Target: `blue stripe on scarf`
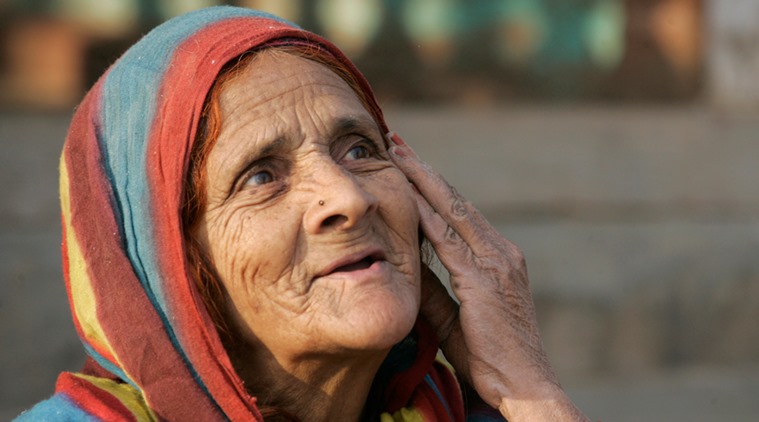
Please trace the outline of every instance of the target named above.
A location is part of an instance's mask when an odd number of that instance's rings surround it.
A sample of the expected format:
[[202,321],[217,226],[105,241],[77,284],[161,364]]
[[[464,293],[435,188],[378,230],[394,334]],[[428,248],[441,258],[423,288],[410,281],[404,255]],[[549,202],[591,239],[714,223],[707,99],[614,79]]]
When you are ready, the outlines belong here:
[[98,422],[98,419],[80,408],[65,394],[56,394],[50,398],[40,402],[30,409],[21,414],[12,421],[16,422],[62,421]]
[[446,399],[436,386],[429,373],[423,378],[426,382],[432,389],[438,397],[440,402],[443,404],[450,420],[454,420],[453,415],[449,407]]
[[101,367],[120,379],[121,380],[128,383],[136,389],[140,390],[139,386],[137,386],[133,380],[126,375],[121,368],[115,365],[107,359],[100,354],[93,348],[88,344],[83,342],[84,347],[86,354],[96,361]]

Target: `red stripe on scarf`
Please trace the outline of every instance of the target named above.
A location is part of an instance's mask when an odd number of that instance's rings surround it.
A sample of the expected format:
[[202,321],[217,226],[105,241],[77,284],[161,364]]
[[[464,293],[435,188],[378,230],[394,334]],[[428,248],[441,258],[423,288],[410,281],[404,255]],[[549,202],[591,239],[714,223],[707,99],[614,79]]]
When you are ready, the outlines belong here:
[[[75,328],[80,338],[83,339],[87,338],[76,311],[71,288],[70,271],[70,266],[68,254],[68,248],[69,246],[67,238],[69,234],[64,215],[62,213],[62,266],[69,303]],[[68,132],[66,147],[71,142],[67,141],[72,138],[79,139],[83,138],[88,139],[96,137],[94,125],[90,124],[86,119],[80,119],[85,121],[78,123],[73,120]],[[78,184],[80,181],[73,181],[72,178],[79,174],[78,168],[68,168],[69,199],[70,207],[69,212],[72,219],[76,209],[77,211],[82,208],[75,205],[71,200],[74,196],[71,187],[72,184]],[[100,103],[100,89],[94,89],[86,96],[79,108],[97,107]],[[98,353],[115,365],[116,360],[111,351],[102,344],[87,343]],[[80,248],[85,260],[87,260],[87,252],[84,248]],[[78,239],[83,235],[74,230],[74,236]],[[70,167],[73,160],[66,159],[67,167]],[[89,276],[93,275],[87,262],[87,269]],[[64,153],[68,159],[68,148],[64,147]]]
[[[433,369],[429,374],[436,387],[442,396],[446,398],[447,410],[446,409],[436,409],[439,415],[445,414],[446,419],[450,415],[453,421],[465,421],[465,413],[462,392],[458,382],[453,373],[441,363],[436,361],[433,365]],[[441,410],[445,413],[440,413]]]

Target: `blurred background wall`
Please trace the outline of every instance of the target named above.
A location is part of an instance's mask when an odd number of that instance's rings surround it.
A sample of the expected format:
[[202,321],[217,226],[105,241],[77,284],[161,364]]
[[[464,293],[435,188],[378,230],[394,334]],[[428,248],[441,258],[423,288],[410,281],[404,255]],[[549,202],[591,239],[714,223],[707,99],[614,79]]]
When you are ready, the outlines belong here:
[[497,228],[525,250],[546,347],[567,389],[592,418],[607,420],[756,420],[759,410],[759,226],[759,0],[253,0],[230,2],[206,0],[0,0],[0,195],[0,421],[50,394],[58,371],[78,369],[84,357],[70,321],[60,269],[57,191],[57,159],[73,108],[103,71],[130,45],[159,22],[186,11],[223,2],[267,10],[326,36],[347,52],[372,83],[393,127],[484,212]]

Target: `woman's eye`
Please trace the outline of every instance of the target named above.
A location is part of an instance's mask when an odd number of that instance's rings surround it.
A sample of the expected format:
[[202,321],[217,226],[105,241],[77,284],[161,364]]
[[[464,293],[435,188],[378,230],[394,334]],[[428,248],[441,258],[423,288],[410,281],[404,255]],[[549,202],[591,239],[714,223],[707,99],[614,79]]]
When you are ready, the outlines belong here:
[[246,182],[246,184],[251,185],[263,185],[274,181],[274,177],[271,172],[267,171],[260,171],[251,175]]
[[355,160],[368,158],[372,156],[372,152],[367,146],[363,145],[356,145],[351,147],[347,153],[346,158],[350,160]]

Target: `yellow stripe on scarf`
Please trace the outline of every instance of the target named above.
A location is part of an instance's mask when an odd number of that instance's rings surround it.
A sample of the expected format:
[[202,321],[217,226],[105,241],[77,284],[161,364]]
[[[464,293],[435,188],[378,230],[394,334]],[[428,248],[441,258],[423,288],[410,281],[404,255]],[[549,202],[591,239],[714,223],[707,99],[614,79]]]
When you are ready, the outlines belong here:
[[100,352],[104,347],[112,357],[113,355],[112,349],[96,316],[96,312],[92,312],[97,306],[89,274],[87,270],[87,265],[76,238],[76,234],[71,224],[71,214],[69,192],[69,177],[64,157],[62,155],[60,165],[61,176],[60,183],[61,206],[63,217],[63,223],[65,227],[69,277],[69,284],[71,292],[72,309],[88,343]]
[[401,408],[392,415],[385,413],[381,414],[380,418],[381,422],[424,422],[422,415],[418,412],[414,410],[405,408]]
[[105,391],[119,400],[134,416],[137,421],[154,421],[159,419],[156,416],[143,400],[142,394],[129,384],[118,382],[108,379],[91,376],[79,373],[72,374],[84,380]]

